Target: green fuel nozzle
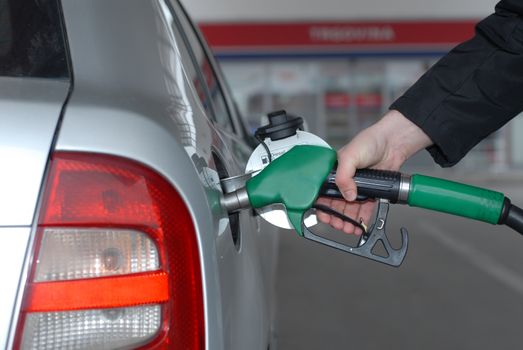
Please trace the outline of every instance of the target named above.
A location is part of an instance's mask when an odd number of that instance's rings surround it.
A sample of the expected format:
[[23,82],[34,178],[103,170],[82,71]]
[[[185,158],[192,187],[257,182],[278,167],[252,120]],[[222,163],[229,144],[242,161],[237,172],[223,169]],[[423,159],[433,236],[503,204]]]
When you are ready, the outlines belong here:
[[222,202],[229,212],[244,208],[260,208],[274,204],[284,204],[289,219],[298,234],[302,236],[302,220],[304,213],[312,207],[327,177],[331,171],[336,161],[336,152],[332,149],[318,146],[300,145],[293,148],[272,162],[258,174],[247,181],[245,187],[231,193],[226,194]]
[[303,216],[313,205],[326,178],[332,169],[336,161],[336,152],[328,148],[304,145],[295,147],[275,160],[259,174],[248,181],[246,187],[252,207],[259,208],[276,203],[284,204],[289,219],[299,235],[303,235],[302,228]]
[[[344,198],[335,183],[336,173],[333,169],[336,163],[336,152],[330,148],[308,145],[297,145],[270,163],[258,174],[247,181],[245,187],[225,195],[221,204],[230,212],[245,208],[260,208],[274,204],[284,204],[290,222],[300,236],[337,249],[394,266],[399,266],[405,257],[408,244],[408,234],[405,229],[401,229],[402,245],[400,249],[392,248],[385,232],[385,226],[390,203],[398,203],[456,215],[494,224],[505,224],[523,234],[523,210],[511,204],[510,200],[502,193],[451,181],[417,174],[410,176],[397,172],[366,169],[358,170],[354,178],[357,185],[359,200],[378,199],[378,208],[375,222],[368,231],[363,233],[357,246],[353,247],[339,243],[313,233],[304,224],[304,216],[313,206],[319,195],[334,198]],[[380,241],[387,252],[384,256],[375,254],[372,249]]]

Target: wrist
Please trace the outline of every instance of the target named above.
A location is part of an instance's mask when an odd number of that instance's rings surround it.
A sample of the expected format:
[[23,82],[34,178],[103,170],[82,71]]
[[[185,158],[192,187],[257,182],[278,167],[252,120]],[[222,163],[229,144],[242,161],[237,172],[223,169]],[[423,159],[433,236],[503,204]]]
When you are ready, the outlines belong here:
[[423,130],[407,118],[400,112],[396,110],[389,110],[375,126],[382,129],[382,135],[386,135],[384,140],[386,149],[387,157],[392,167],[399,169],[404,162],[419,151],[433,144],[432,140],[427,136]]

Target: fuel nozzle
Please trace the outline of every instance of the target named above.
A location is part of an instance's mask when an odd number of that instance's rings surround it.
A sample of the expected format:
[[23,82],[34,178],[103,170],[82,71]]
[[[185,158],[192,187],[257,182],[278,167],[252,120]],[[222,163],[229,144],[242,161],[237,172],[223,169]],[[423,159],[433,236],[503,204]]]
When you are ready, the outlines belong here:
[[[389,206],[388,201],[381,201],[378,209],[377,224],[373,225],[366,236],[357,247],[349,246],[316,234],[310,230],[305,223],[306,213],[313,208],[318,209],[314,204],[336,160],[336,152],[329,148],[311,145],[297,145],[273,161],[256,175],[246,181],[245,185],[224,195],[222,199],[222,205],[227,211],[232,212],[245,208],[259,209],[275,204],[281,204],[285,206],[287,219],[299,235],[308,239],[348,253],[364,257],[394,266],[400,265],[405,256],[408,242],[408,235],[406,230],[402,230],[402,244],[400,249],[396,249],[391,246],[385,232],[385,223]],[[377,177],[378,182],[376,186],[368,186],[371,190],[394,194],[400,190],[394,192],[393,180],[397,182],[395,177],[380,173]],[[385,258],[373,253],[373,248],[378,242],[382,242],[388,254]],[[380,185],[391,185],[391,190],[382,191]],[[369,195],[374,192],[369,191]]]

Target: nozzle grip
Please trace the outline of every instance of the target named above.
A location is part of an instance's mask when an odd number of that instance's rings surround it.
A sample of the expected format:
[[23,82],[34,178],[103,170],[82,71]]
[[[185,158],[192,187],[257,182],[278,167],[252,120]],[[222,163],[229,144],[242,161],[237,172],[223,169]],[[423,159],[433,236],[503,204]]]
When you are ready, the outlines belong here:
[[388,200],[392,203],[396,203],[398,201],[401,181],[401,172],[383,170],[361,169],[356,171],[354,179],[356,183],[358,192],[361,195],[371,198],[379,198]]
[[[354,181],[356,182],[358,195],[358,200],[364,200],[370,198],[374,199],[375,198],[387,199],[392,203],[396,203],[399,197],[402,174],[399,172],[383,170],[365,169],[358,169],[354,177]],[[343,197],[335,182],[336,176],[336,171],[334,170],[329,175],[320,190],[320,196],[342,199]]]

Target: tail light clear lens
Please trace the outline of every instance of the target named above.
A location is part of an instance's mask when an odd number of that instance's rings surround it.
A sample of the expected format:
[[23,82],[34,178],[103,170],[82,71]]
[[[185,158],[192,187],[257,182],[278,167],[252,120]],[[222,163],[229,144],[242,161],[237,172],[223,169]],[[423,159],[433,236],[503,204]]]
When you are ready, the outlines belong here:
[[46,228],[43,232],[41,246],[35,272],[34,282],[78,279],[135,273],[158,270],[160,268],[158,252],[155,242],[142,232],[132,230],[102,229]]
[[202,349],[204,345],[203,297],[197,240],[191,216],[181,197],[165,179],[145,166],[122,158],[95,154],[59,152],[53,155],[50,173],[43,200],[32,267],[26,289],[15,345],[23,349],[90,349],[135,348]]
[[25,323],[24,334],[22,341],[22,349],[116,349],[127,348],[145,343],[161,329],[161,307],[158,305],[144,306],[125,308],[120,308],[59,312],[31,313],[27,315]]

